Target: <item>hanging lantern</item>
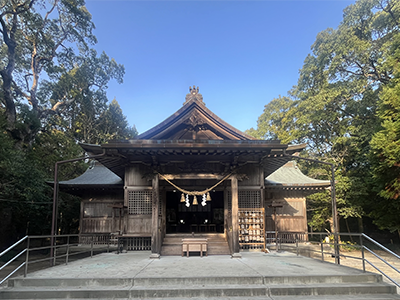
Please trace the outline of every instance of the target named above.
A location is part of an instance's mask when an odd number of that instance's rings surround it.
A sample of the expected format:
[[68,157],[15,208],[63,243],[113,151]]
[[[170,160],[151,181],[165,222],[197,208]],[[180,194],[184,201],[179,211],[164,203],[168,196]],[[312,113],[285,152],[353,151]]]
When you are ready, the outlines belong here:
[[185,198],[184,194],[182,193],[180,202],[185,202],[186,201]]
[[211,201],[211,197],[209,192],[207,192],[207,198],[206,199],[207,201]]
[[197,196],[194,196],[194,197],[192,205],[198,205]]

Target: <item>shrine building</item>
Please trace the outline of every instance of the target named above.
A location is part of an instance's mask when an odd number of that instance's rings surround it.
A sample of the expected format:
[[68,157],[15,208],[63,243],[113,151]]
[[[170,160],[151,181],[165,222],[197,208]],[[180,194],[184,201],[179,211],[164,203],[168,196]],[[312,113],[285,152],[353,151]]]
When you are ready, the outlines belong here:
[[288,145],[276,140],[258,140],[236,129],[221,119],[207,108],[198,88],[192,87],[182,107],[165,120],[132,140],[110,141],[103,145],[80,144],[89,155],[101,155],[87,171],[77,178],[59,183],[60,189],[81,197],[80,233],[116,234],[126,238],[128,249],[136,250],[143,249],[151,250],[151,257],[181,254],[181,239],[187,237],[204,237],[209,241],[208,254],[229,254],[237,258],[241,251],[264,251],[267,242],[265,232],[276,230],[299,234],[307,232],[307,220],[305,196],[330,187],[331,181],[318,180],[305,176],[299,169],[293,159],[306,145]]

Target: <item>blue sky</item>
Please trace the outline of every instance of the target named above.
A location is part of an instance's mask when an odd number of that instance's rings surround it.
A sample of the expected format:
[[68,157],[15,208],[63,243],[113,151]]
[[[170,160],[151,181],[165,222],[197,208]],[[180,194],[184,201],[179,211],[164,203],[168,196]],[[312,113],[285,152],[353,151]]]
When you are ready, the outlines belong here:
[[128,1],[87,0],[86,4],[96,26],[95,34],[99,41],[95,47],[99,52],[104,51],[119,63],[124,65],[126,71],[123,84],[110,82],[108,92],[109,101],[116,97],[131,126],[135,124],[140,134],[167,118],[181,107],[189,90],[189,86],[198,85],[207,107],[224,120],[242,131],[257,126],[257,120],[267,103],[280,95],[284,96],[297,83],[298,73],[318,33],[330,27],[336,29],[342,19],[343,9],[356,1],[339,0],[333,1],[324,0],[306,1],[297,0],[265,1]]

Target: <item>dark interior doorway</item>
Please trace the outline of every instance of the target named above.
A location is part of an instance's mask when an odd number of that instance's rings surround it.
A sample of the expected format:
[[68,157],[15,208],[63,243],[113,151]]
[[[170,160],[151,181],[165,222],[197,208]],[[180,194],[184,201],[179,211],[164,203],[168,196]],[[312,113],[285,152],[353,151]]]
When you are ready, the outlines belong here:
[[201,206],[202,197],[197,195],[198,203],[197,205],[193,205],[193,196],[189,196],[190,207],[186,207],[184,202],[180,202],[182,193],[178,191],[174,192],[166,192],[166,232],[169,233],[224,233],[224,208],[223,191],[210,191],[211,201],[207,201],[205,206]]

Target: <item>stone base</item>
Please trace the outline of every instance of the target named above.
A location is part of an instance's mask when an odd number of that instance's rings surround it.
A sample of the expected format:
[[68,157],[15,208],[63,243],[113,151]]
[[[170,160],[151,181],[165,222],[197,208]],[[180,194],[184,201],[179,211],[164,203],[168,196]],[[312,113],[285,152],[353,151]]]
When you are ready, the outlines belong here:
[[156,253],[152,253],[149,258],[152,259],[160,259],[160,254]]
[[242,255],[239,253],[233,253],[231,256],[231,258],[242,258]]

